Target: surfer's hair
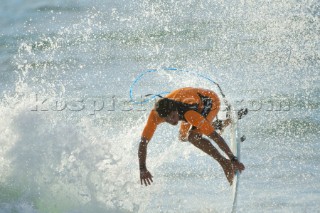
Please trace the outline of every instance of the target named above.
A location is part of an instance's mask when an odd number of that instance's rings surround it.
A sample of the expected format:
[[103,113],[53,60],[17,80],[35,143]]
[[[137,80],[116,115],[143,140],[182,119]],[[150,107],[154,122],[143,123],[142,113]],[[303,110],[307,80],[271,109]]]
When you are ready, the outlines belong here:
[[155,105],[155,109],[159,116],[163,118],[168,116],[171,112],[176,111],[177,111],[177,104],[174,100],[167,98],[162,98],[158,100]]

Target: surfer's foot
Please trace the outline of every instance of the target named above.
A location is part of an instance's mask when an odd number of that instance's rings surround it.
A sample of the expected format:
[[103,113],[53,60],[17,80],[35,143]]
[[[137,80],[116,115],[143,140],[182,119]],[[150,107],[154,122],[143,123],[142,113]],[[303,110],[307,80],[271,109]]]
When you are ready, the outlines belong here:
[[232,185],[234,176],[234,172],[232,164],[230,160],[224,159],[226,160],[222,163],[221,164],[222,167],[224,171],[226,177],[230,185]]

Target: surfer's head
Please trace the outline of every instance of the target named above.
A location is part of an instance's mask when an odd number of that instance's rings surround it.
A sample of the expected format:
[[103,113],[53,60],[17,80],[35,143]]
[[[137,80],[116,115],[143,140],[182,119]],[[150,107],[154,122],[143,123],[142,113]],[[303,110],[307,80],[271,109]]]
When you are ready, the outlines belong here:
[[179,115],[177,109],[177,104],[174,100],[167,98],[161,98],[161,99],[157,101],[155,105],[155,109],[158,114],[161,118],[164,118],[166,122],[171,124],[173,125],[177,125],[179,120]]

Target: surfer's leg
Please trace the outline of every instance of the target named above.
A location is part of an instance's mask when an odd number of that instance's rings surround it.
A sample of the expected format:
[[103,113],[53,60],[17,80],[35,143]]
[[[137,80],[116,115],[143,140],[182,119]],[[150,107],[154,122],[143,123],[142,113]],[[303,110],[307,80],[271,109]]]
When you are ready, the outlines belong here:
[[188,140],[190,142],[195,146],[212,157],[216,160],[217,160],[220,165],[221,165],[228,180],[231,185],[232,183],[234,175],[234,174],[232,166],[231,161],[222,156],[220,153],[212,144],[208,139],[203,138],[201,134],[195,133],[191,130],[189,133]]

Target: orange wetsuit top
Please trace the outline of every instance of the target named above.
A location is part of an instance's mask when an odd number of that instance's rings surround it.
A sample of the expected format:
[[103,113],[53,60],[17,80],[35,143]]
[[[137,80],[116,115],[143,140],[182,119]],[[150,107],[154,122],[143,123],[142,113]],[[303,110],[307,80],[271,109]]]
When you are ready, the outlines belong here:
[[[214,131],[214,127],[212,126],[212,122],[214,118],[217,114],[219,110],[220,106],[220,101],[216,93],[212,91],[206,89],[186,87],[187,88],[183,88],[175,90],[165,97],[175,100],[183,105],[191,106],[180,111],[178,106],[179,118],[182,122],[180,128],[180,136],[183,138],[187,137],[188,132],[191,128],[196,131],[200,134],[210,135]],[[150,141],[156,129],[159,124],[165,121],[164,119],[159,116],[155,109],[152,109],[147,121],[146,125],[142,133],[142,137],[143,137],[148,141]]]

